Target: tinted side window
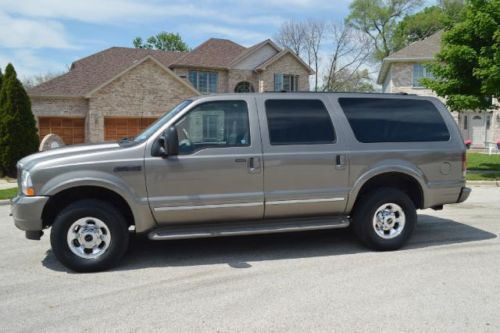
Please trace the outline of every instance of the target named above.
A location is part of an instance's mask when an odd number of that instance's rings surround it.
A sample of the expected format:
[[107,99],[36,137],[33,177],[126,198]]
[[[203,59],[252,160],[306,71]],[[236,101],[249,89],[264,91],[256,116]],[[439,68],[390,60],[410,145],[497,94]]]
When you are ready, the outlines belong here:
[[177,122],[175,126],[179,138],[180,154],[190,154],[196,151],[206,148],[220,148],[250,146],[250,134],[247,104],[243,101],[215,101],[198,105]]
[[335,134],[331,119],[325,106],[320,100],[267,100],[265,103],[267,120],[268,124],[270,141],[271,145],[311,144],[322,144],[333,143],[335,140]]
[[434,105],[430,101],[403,99],[365,98],[340,98],[339,102],[358,141],[366,143],[379,142],[415,142],[448,141],[450,137],[449,132],[441,115]]

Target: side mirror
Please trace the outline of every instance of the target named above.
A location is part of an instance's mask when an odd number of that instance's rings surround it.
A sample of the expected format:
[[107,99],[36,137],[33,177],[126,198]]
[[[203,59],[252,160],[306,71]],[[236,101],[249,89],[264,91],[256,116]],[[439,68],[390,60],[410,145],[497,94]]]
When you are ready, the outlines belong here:
[[175,126],[171,126],[163,133],[155,143],[153,147],[152,154],[154,156],[159,156],[164,157],[171,156],[175,156],[179,154],[179,144],[177,132]]
[[179,154],[179,142],[178,137],[177,130],[175,126],[170,126],[165,132],[164,136],[165,138],[164,144],[164,148],[166,151],[166,155],[169,156],[175,156]]

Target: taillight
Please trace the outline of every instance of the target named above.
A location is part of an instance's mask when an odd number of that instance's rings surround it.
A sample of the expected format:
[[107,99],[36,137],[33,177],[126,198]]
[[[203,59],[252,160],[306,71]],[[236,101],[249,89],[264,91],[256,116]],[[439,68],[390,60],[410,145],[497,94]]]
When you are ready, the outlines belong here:
[[465,151],[462,155],[462,168],[464,178],[466,176],[467,168],[467,155]]

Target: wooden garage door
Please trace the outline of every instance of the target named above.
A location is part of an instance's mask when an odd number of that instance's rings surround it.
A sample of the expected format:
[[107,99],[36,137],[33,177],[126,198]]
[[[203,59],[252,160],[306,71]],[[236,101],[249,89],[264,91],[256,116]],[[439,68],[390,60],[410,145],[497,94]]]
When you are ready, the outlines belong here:
[[156,120],[158,118],[129,118],[107,117],[104,122],[105,122],[105,141],[114,141],[119,140],[125,137],[134,137]]
[[55,117],[38,117],[39,125],[39,134],[41,139],[48,134],[52,133],[57,135],[61,137],[65,144],[73,144],[84,143],[85,139],[85,118]]

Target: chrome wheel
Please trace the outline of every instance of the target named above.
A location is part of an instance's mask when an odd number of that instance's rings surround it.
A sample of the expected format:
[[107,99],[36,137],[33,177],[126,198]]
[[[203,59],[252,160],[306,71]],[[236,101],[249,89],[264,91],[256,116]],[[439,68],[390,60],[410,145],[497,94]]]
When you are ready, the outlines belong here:
[[93,217],[85,217],[79,219],[72,224],[67,233],[67,242],[71,251],[78,256],[85,259],[95,259],[102,255],[109,247],[111,240],[111,235],[108,226],[100,219]]
[[392,203],[386,203],[379,207],[375,212],[373,219],[373,226],[378,236],[384,239],[392,239],[400,235],[404,229],[406,218],[403,209],[399,205]]

